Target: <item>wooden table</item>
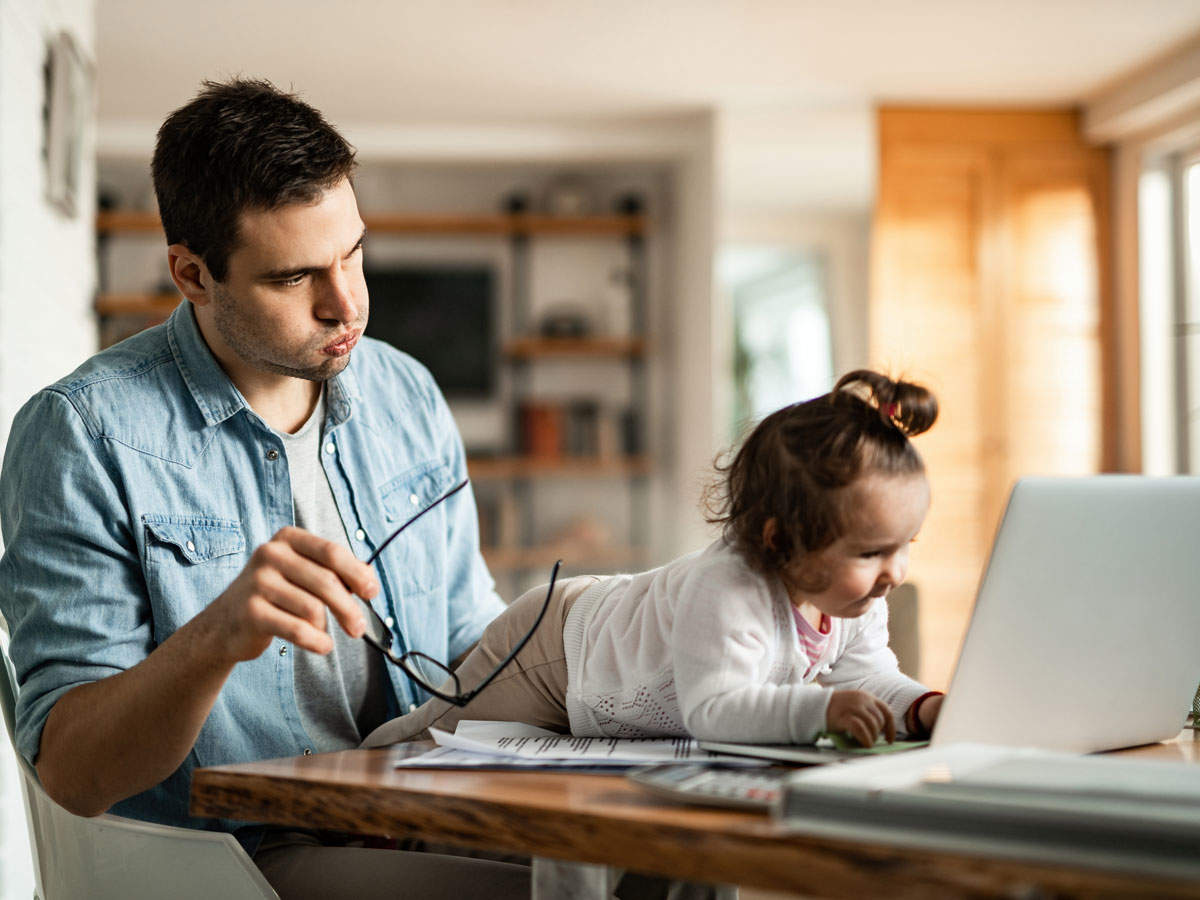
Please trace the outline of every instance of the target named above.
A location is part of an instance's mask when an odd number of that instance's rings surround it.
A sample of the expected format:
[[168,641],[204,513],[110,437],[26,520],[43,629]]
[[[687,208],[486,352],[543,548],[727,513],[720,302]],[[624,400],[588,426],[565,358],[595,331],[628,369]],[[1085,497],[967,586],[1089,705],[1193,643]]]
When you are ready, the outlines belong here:
[[[1200,881],[1187,881],[1150,871],[1133,873],[999,858],[961,851],[903,849],[879,843],[795,834],[765,815],[681,805],[654,797],[616,775],[500,771],[398,770],[391,765],[393,750],[343,752],[202,769],[193,775],[192,814],[394,836],[414,835],[464,846],[530,854],[536,858],[599,864],[705,883],[734,884],[830,897],[1023,896],[1108,896],[1200,897]],[[1188,729],[1171,742],[1127,752],[1147,757],[1200,763],[1200,735]]]

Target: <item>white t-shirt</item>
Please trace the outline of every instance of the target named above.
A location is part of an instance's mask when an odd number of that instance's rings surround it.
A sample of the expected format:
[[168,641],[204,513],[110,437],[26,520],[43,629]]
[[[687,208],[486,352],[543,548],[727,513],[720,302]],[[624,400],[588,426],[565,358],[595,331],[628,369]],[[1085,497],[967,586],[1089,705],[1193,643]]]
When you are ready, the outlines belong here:
[[[295,698],[305,730],[315,751],[326,752],[356,747],[362,738],[387,718],[387,677],[381,655],[362,640],[349,637],[331,613],[326,613],[326,629],[333,639],[333,650],[324,656],[297,647],[292,657]],[[322,432],[325,415],[324,388],[310,418],[294,434],[278,433],[285,447],[292,490],[295,525],[319,536],[352,549],[321,461]]]

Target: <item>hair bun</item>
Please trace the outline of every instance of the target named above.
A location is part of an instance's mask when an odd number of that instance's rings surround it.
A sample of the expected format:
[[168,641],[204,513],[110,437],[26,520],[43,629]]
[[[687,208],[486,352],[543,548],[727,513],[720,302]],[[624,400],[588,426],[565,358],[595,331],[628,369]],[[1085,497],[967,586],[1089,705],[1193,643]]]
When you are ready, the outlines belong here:
[[859,369],[848,373],[838,380],[830,397],[836,404],[842,396],[849,395],[866,404],[875,411],[884,422],[897,429],[907,437],[913,437],[926,431],[935,423],[938,413],[938,404],[933,394],[921,385],[902,380],[894,380],[883,374],[867,369]]

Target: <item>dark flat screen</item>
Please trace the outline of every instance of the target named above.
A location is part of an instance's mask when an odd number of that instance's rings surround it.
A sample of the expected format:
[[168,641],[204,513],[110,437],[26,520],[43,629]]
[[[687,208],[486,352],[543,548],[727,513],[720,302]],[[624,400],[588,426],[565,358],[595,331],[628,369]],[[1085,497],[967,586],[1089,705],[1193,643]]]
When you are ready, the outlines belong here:
[[445,395],[463,397],[483,397],[493,394],[495,379],[494,336],[494,273],[487,266],[422,266],[368,269],[365,273],[370,299],[370,315],[365,334],[389,343],[415,357],[429,369]]

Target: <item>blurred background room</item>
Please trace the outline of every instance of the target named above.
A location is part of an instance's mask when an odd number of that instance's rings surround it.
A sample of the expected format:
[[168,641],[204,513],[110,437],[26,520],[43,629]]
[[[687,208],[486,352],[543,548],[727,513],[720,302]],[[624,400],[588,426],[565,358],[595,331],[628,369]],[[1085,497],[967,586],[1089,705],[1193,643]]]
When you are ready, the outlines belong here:
[[[927,383],[941,399],[940,423],[920,440],[935,496],[895,618],[901,660],[932,687],[947,685],[987,551],[1013,479],[1028,474],[1195,472],[1200,456],[1200,4],[1193,0],[915,0],[902,3],[641,2],[214,0],[0,0],[0,439],[21,403],[97,350],[163,319],[178,302],[168,277],[148,169],[157,125],[207,78],[264,77],[320,108],[358,150],[357,196],[370,233],[366,258],[373,334],[419,357],[442,383],[469,451],[486,559],[506,600],[542,580],[558,556],[569,575],[653,567],[714,539],[699,505],[715,457],[767,411],[827,391],[841,372],[868,364]],[[32,894],[24,816],[8,741],[0,754],[0,899]]]

